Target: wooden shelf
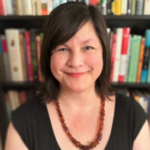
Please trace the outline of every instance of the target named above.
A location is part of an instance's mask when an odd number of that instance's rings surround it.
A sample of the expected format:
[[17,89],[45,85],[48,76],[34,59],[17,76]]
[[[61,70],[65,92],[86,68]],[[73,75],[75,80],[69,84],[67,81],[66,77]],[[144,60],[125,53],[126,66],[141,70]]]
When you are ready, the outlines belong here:
[[[0,84],[2,87],[2,89],[7,90],[19,90],[32,89],[36,89],[41,87],[44,83],[36,82],[1,82]],[[112,83],[110,84],[114,87],[121,88],[134,88],[139,89],[150,88],[150,83]]]

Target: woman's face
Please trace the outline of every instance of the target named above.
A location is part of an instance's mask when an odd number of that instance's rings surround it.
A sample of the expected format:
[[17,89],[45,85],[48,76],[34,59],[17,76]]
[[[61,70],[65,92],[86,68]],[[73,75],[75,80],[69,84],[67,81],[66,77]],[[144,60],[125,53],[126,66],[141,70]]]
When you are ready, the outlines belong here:
[[53,75],[59,82],[62,90],[63,89],[70,90],[76,92],[81,92],[90,88],[95,88],[95,83],[96,79],[100,76],[103,66],[102,50],[102,46],[100,41],[97,35],[92,23],[90,21],[86,23],[85,23],[72,38],[65,43],[61,45],[58,45],[53,51],[53,53],[50,60],[50,67]]

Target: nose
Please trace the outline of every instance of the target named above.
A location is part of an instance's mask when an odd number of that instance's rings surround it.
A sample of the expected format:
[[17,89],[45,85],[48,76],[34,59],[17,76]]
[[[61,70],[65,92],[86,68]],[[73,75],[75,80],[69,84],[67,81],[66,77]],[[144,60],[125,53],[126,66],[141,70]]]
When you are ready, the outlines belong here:
[[79,51],[73,51],[75,52],[71,52],[69,56],[69,58],[67,64],[69,67],[77,68],[83,66],[84,62],[83,54]]

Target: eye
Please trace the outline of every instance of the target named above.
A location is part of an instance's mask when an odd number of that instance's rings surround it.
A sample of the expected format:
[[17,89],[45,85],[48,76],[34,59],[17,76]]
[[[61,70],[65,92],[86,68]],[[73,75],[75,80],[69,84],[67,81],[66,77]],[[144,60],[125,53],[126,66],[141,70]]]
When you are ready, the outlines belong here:
[[60,48],[62,49],[58,49],[58,51],[68,51],[68,49],[66,48]]
[[94,48],[90,46],[86,46],[85,49],[88,50],[89,50]]

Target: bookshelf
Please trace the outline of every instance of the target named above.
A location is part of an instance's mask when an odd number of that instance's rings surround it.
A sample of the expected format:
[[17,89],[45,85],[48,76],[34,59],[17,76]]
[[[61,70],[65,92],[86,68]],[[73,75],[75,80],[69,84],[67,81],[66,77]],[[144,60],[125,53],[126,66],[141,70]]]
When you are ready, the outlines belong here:
[[[136,16],[138,15],[120,16],[115,16],[107,15],[109,16],[104,16],[107,26],[111,28],[122,27],[130,27],[131,29],[131,34],[139,34],[143,36],[144,36],[145,32],[146,29],[150,29],[150,15],[142,15]],[[33,82],[0,82],[0,130],[2,141],[3,146],[4,146],[6,134],[7,127],[8,125],[8,121],[5,108],[3,93],[4,92],[11,89],[12,90],[16,90],[25,89],[23,90],[31,89],[35,89],[39,87],[45,83]],[[4,34],[4,29],[9,28],[26,28],[27,30],[33,28],[41,29],[42,30],[43,23],[45,19],[48,16],[0,16],[0,34]],[[112,86],[115,87],[123,88],[123,87],[135,89],[150,89],[150,83],[112,83]]]

